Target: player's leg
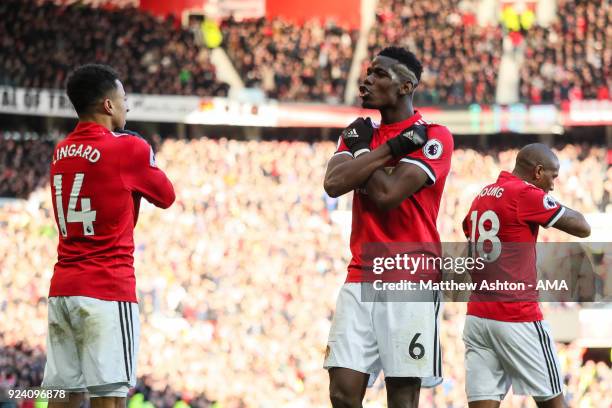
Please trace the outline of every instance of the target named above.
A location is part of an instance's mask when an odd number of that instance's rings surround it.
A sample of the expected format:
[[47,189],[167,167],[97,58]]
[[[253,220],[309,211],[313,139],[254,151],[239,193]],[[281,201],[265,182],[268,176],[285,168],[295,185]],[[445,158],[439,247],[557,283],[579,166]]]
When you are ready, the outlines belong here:
[[386,377],[385,379],[387,394],[387,400],[388,408],[418,408],[421,383],[421,379],[413,377]]
[[376,340],[373,331],[371,311],[372,307],[372,302],[361,302],[361,283],[347,283],[341,288],[338,298],[329,337],[324,364],[324,368],[329,369],[330,383],[329,389],[330,399],[334,408],[349,407],[360,407],[370,379],[374,379],[380,370],[380,362]]
[[124,398],[106,397],[98,397],[96,398],[90,398],[90,404],[91,408],[112,408],[125,407],[125,402],[121,405],[117,403],[117,400],[125,400]]
[[[425,291],[421,293],[414,291],[403,293],[396,291],[391,293],[380,293],[374,306],[374,326],[386,383],[388,407],[393,408],[409,408],[418,406],[420,388],[437,386],[442,380],[441,354],[439,338],[439,318],[441,306],[437,292]],[[408,302],[404,299],[412,299],[416,301]]]
[[547,400],[539,400],[541,401],[536,400],[536,405],[540,408],[567,408],[567,407],[563,394],[561,394]]
[[472,401],[468,403],[468,407],[471,408],[498,408],[500,405],[500,401],[488,400],[480,400],[478,401]]
[[90,404],[91,408],[126,408],[127,398],[125,397],[96,397],[90,399]]
[[505,322],[491,321],[491,336],[496,343],[496,349],[505,370],[511,378],[514,394],[532,396],[538,405],[544,407],[565,407],[562,392],[562,377],[554,343],[546,322],[541,321],[535,322]]
[[330,385],[329,390],[331,403],[333,408],[358,408],[362,406],[362,401],[368,384],[369,374],[346,368],[336,367],[329,369]]
[[491,320],[469,315],[466,318],[463,334],[463,339],[465,346],[465,359],[466,379],[465,385],[469,408],[497,408],[511,386],[510,379],[503,366],[491,340],[488,325]]
[[71,316],[77,316],[79,342],[81,349],[81,367],[92,406],[101,407],[108,407],[125,406],[125,400],[131,387],[135,386],[136,368],[136,357],[138,349],[139,333],[138,304],[126,302],[108,301],[86,297],[78,296],[70,298]]
[[114,384],[109,384],[98,386],[88,387],[92,408],[126,408],[127,398],[130,386],[125,383],[116,383]]
[[83,397],[82,391],[85,391],[85,383],[80,364],[80,355],[78,351],[78,338],[71,323],[71,317],[66,303],[67,297],[53,297],[48,299],[48,323],[47,346],[47,357],[41,388],[69,391],[69,401],[49,401],[49,406],[57,408],[62,407],[78,407]]
[[81,405],[84,398],[84,392],[70,392],[68,401],[59,401],[49,400],[47,407],[50,408],[79,408]]

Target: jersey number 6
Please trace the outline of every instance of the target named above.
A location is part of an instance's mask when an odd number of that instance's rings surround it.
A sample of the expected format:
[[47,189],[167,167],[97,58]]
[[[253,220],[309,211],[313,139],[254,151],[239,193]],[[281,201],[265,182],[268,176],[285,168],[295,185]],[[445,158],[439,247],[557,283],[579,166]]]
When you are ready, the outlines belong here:
[[411,341],[409,347],[409,353],[410,357],[416,360],[420,359],[424,356],[425,352],[424,346],[420,343],[416,342],[421,335],[421,333],[416,333],[412,340]]

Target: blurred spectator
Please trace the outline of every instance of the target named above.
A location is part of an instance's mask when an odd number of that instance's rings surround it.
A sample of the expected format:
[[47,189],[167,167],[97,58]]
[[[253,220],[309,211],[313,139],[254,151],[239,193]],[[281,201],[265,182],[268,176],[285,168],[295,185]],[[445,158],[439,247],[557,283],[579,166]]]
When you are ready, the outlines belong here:
[[271,98],[286,101],[313,101],[337,104],[343,102],[345,87],[358,32],[345,30],[331,23],[323,26],[316,20],[311,20],[300,26],[278,18],[271,20],[262,19],[238,22],[231,18],[223,22],[224,45],[246,86],[260,88]]
[[377,10],[377,20],[369,35],[368,42],[369,57],[362,62],[362,70],[361,81],[365,76],[365,71],[371,60],[383,47],[390,45],[403,46],[414,52],[423,64],[424,69],[421,81],[415,93],[414,105],[465,105],[473,103],[490,104],[495,102],[496,79],[502,50],[502,30],[498,27],[481,27],[476,24],[475,13],[475,3],[470,1],[450,0],[437,1],[419,0],[408,2],[401,0],[380,0]]
[[47,140],[49,136],[44,137],[32,132],[25,134],[17,132],[0,132],[0,197],[10,197],[27,198],[34,189],[43,186],[47,180],[45,176],[48,174],[50,160],[53,152],[54,142]]
[[600,0],[557,0],[557,19],[547,28],[536,26],[527,32],[525,57],[520,76],[520,97],[525,103],[559,103],[570,100],[592,99],[609,100],[612,83],[612,74],[610,70],[612,66],[612,9]]
[[176,27],[170,16],[165,21],[134,8],[126,8],[115,10],[85,7],[77,3],[68,6],[30,0],[4,0],[0,5],[0,84],[22,87],[63,89],[67,74],[78,65],[95,62],[108,64],[116,68],[124,79],[127,92],[150,94],[170,94],[212,96],[223,96],[227,94],[228,85],[217,81],[214,65],[210,62],[209,49],[198,47],[191,32]]

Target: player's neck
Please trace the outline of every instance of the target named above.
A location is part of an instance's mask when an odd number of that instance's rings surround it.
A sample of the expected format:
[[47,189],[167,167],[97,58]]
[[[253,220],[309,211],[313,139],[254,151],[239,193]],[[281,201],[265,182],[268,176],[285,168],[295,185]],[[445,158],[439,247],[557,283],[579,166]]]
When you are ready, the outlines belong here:
[[411,102],[404,104],[400,104],[396,107],[381,109],[380,111],[382,124],[389,124],[401,122],[413,116],[414,114],[414,110]]
[[95,123],[99,125],[104,127],[110,131],[113,131],[112,118],[106,115],[97,115],[86,115],[79,117],[79,123]]
[[514,168],[514,169],[512,172],[513,175],[519,178],[524,181],[530,182],[530,183],[532,182],[530,178],[531,177],[526,176],[520,169],[516,168]]

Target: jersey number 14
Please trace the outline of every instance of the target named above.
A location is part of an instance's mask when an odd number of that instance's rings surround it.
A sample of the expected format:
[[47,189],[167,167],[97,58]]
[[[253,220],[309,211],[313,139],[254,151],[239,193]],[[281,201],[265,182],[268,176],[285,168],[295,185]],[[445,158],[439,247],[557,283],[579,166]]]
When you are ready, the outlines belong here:
[[73,182],[68,205],[68,212],[65,218],[62,197],[62,188],[63,176],[59,174],[53,176],[53,184],[55,191],[55,197],[57,212],[57,221],[59,226],[60,232],[63,237],[67,237],[67,223],[82,223],[83,229],[83,235],[88,236],[94,235],[94,230],[93,223],[96,219],[96,211],[91,209],[90,199],[85,197],[80,197],[80,202],[81,210],[77,212],[76,207],[82,185],[85,177],[84,173],[76,173]]

